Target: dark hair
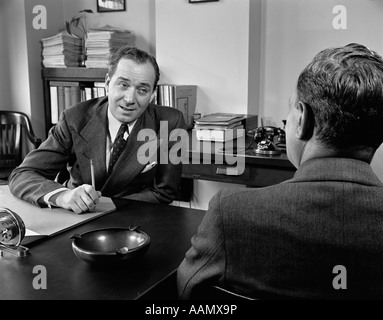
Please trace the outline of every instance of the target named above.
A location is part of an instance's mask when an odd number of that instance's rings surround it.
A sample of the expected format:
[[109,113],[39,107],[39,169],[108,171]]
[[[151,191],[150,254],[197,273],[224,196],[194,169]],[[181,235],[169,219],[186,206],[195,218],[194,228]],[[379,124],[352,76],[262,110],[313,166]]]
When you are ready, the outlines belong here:
[[114,75],[118,64],[121,58],[129,59],[139,64],[144,64],[148,62],[152,64],[155,74],[155,80],[153,90],[155,90],[160,77],[159,67],[155,58],[146,52],[135,47],[125,46],[113,51],[109,59],[109,63],[108,74],[110,78]]
[[380,56],[363,45],[354,43],[341,47],[325,49],[316,55],[313,60],[301,73],[298,79],[297,86],[298,100],[308,105],[311,109],[318,138],[323,143],[328,146],[343,149],[355,147],[362,148],[372,148],[377,149],[383,140],[383,61]]

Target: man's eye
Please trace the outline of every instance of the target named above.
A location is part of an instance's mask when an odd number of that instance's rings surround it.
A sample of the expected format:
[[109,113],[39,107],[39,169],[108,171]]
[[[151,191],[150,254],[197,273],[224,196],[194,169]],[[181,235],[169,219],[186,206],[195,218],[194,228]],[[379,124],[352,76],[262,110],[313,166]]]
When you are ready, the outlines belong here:
[[128,86],[126,83],[122,82],[121,81],[118,85],[123,88],[129,87]]
[[138,90],[139,94],[145,95],[146,94],[149,92],[146,88],[141,88],[139,89]]

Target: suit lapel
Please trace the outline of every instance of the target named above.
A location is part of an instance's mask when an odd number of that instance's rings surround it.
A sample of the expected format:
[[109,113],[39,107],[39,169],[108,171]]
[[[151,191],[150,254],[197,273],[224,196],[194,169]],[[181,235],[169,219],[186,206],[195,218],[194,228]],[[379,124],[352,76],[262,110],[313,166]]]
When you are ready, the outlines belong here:
[[99,191],[107,177],[106,166],[106,139],[108,134],[107,125],[107,111],[108,103],[106,102],[97,109],[91,119],[79,134],[84,141],[82,152],[83,158],[78,159],[84,181],[90,181],[90,159],[93,159],[96,181],[96,187]]

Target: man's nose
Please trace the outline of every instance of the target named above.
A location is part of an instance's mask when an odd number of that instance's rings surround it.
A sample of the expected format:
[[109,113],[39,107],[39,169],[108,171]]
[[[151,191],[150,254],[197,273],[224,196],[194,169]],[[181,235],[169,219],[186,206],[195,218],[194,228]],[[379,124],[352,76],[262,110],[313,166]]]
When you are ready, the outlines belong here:
[[134,88],[128,88],[125,92],[124,99],[125,103],[130,104],[134,103]]

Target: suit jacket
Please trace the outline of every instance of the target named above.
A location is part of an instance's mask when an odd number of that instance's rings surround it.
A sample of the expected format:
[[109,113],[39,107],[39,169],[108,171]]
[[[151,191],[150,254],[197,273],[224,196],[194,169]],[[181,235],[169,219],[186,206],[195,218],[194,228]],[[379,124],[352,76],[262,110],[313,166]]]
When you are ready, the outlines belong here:
[[[241,294],[256,298],[341,299],[383,299],[383,184],[374,174],[369,164],[358,160],[338,158],[319,158],[306,161],[297,171],[293,178],[277,185],[256,189],[234,189],[221,191],[212,198],[207,212],[196,234],[192,239],[192,245],[178,269],[178,291],[182,299],[198,297],[198,293],[206,286],[217,285]],[[339,285],[346,285],[346,289],[339,289]]]
[[[163,158],[176,143],[167,140],[166,134],[170,134],[176,128],[182,129],[186,128],[182,113],[176,109],[162,106],[149,105],[145,112],[139,117],[128,139],[125,149],[117,161],[111,174],[108,175],[106,167],[106,142],[108,131],[107,117],[108,103],[107,97],[84,101],[67,109],[61,115],[58,124],[51,128],[48,138],[43,142],[39,148],[28,154],[21,165],[13,171],[9,179],[9,186],[12,193],[16,196],[37,205],[43,206],[42,196],[63,186],[54,181],[59,173],[67,169],[69,180],[64,183],[69,188],[74,188],[83,184],[91,184],[90,159],[93,159],[95,174],[96,189],[101,191],[103,196],[114,197],[123,197],[152,202],[171,202],[177,194],[182,171],[182,164],[173,164],[169,161],[164,164]],[[146,149],[147,162],[157,161],[158,165],[147,172],[141,173],[146,164],[142,164],[137,156],[138,152],[142,154]],[[141,129],[145,129],[150,133],[146,141],[138,135]],[[167,125],[161,125],[161,121],[166,121]]]

